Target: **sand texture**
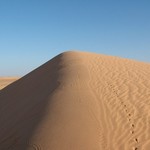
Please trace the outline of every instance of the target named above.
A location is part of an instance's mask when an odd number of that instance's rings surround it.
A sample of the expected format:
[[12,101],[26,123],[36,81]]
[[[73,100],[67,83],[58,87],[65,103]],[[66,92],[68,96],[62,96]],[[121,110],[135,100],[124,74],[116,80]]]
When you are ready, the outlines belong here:
[[81,52],[70,52],[72,51],[60,54],[51,60],[12,84],[0,91],[0,150],[150,150],[150,64],[121,58],[91,53]]
[[19,77],[0,77],[0,90],[3,89],[3,88],[17,80]]

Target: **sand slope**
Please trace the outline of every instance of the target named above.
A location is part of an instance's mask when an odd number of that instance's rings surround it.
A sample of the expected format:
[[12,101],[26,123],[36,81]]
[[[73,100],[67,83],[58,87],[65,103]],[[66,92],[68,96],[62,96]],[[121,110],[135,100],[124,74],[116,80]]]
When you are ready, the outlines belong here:
[[148,64],[131,60],[108,56],[90,53],[80,52],[66,52],[59,55],[40,67],[29,74],[3,89],[0,94],[0,150],[149,150],[150,148],[150,64]]
[[8,85],[12,83],[18,79],[20,78],[18,77],[0,77],[0,91],[2,89]]

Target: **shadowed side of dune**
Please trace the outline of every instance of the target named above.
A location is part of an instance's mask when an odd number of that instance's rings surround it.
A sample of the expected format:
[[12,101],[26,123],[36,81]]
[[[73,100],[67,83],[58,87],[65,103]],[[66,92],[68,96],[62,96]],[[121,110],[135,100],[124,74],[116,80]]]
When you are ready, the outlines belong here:
[[[46,108],[51,98],[51,97],[55,91],[59,86],[59,76],[62,75],[58,72],[61,68],[61,53],[60,55],[54,58],[40,67],[25,76],[7,87],[2,90],[1,89],[0,98],[0,149],[3,150],[25,150],[30,147],[30,141],[29,141],[33,134],[37,126],[42,120],[42,119],[46,112]],[[35,145],[31,145],[31,149],[36,149]]]

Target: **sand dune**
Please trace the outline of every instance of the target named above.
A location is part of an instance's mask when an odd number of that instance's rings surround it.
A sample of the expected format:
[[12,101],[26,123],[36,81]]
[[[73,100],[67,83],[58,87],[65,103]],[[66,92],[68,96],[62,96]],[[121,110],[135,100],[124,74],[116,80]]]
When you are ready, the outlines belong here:
[[59,55],[22,78],[0,91],[0,150],[150,150],[150,64],[121,58],[90,53],[82,52],[66,52]]
[[12,83],[18,79],[20,78],[18,77],[0,77],[0,91],[2,89],[8,85]]

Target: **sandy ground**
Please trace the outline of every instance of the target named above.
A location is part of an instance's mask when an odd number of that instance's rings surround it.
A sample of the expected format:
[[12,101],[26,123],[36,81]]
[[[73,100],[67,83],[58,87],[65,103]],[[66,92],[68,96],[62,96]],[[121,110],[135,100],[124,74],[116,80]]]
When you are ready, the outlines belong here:
[[115,57],[83,52],[66,52],[59,55],[11,85],[1,90],[0,95],[0,149],[3,150],[150,150],[150,64],[126,59]]
[[18,77],[0,77],[0,91],[2,89],[8,85],[12,83],[18,79],[20,78]]

